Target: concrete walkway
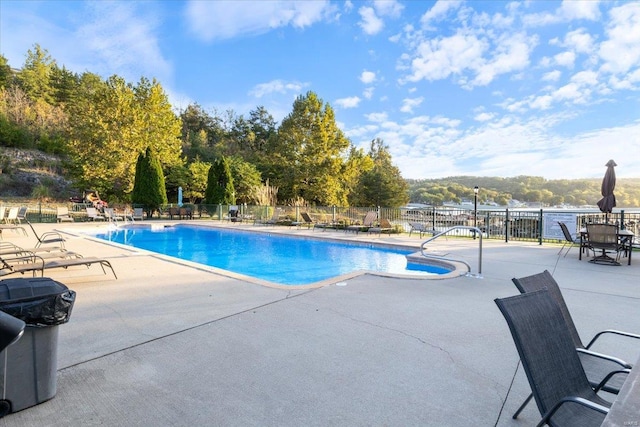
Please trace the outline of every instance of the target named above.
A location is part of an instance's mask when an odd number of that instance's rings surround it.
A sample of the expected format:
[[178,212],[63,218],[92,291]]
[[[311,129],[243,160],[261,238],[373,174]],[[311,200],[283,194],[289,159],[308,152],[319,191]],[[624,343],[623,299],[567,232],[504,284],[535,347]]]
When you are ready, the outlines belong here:
[[[82,238],[81,229],[98,225],[88,224],[36,225],[38,232],[54,228],[66,231],[68,249],[111,260],[119,278],[103,274],[99,266],[49,272],[45,274],[78,292],[70,323],[59,326],[58,389],[54,399],[0,419],[0,426],[195,426],[535,426],[540,416],[532,402],[515,422],[510,417],[530,391],[509,331],[493,300],[518,293],[510,279],[549,270],[559,282],[580,333],[585,341],[600,329],[640,330],[640,259],[634,258],[631,266],[602,266],[578,260],[577,247],[565,258],[557,255],[560,246],[513,242],[484,241],[482,279],[467,277],[413,280],[364,275],[313,289],[271,288],[144,252]],[[317,237],[366,240],[417,246],[425,239],[314,231],[270,226],[269,232],[313,235]],[[438,239],[433,250],[465,259],[475,268],[478,261],[477,240]],[[601,350],[635,362],[640,354],[638,343],[611,344],[604,341]],[[21,246],[34,246],[35,239],[5,232],[3,238]],[[230,227],[248,227],[242,224],[219,224]],[[247,226],[256,231],[266,228]]]

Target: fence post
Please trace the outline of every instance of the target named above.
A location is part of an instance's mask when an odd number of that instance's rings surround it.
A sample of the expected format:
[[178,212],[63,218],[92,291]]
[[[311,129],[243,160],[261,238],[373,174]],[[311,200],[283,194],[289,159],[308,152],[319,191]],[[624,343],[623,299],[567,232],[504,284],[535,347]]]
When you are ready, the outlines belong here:
[[510,230],[509,223],[510,222],[509,215],[509,210],[510,209],[506,208],[505,219],[505,242],[508,243],[509,239],[509,228]]
[[539,239],[539,245],[542,245],[543,237],[543,210],[541,207],[539,217],[538,231],[539,235],[538,241]]
[[431,214],[432,220],[432,225],[431,229],[435,231],[434,232],[435,234],[436,226],[436,206],[433,206],[432,209],[432,216]]

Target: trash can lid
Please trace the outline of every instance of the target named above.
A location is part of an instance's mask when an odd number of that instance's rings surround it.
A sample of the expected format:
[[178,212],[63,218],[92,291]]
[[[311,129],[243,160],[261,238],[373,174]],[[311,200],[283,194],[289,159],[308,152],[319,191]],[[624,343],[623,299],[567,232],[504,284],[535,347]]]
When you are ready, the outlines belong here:
[[0,302],[17,301],[23,299],[28,299],[34,297],[59,295],[69,290],[68,287],[61,283],[48,278],[13,278],[0,281]]

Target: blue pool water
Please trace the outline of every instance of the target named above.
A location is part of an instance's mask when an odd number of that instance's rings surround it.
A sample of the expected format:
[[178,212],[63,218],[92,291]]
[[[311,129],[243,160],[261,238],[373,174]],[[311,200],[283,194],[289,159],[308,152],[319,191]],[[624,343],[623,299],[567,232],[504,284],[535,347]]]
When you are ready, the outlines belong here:
[[391,249],[365,244],[336,242],[317,239],[284,236],[267,233],[213,228],[179,224],[174,226],[127,226],[109,230],[94,237],[187,260],[284,285],[300,285],[309,284],[359,270],[417,275],[445,274],[451,270],[435,266],[407,264],[406,256],[416,250]]

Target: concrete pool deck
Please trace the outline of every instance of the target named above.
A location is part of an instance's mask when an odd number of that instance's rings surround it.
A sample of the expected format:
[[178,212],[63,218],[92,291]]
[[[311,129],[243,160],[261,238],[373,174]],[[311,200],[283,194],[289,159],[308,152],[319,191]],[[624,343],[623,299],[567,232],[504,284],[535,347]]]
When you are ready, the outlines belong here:
[[[210,425],[233,426],[398,426],[417,425],[440,426],[534,426],[540,418],[534,403],[529,405],[517,421],[510,417],[530,391],[506,323],[492,300],[518,293],[509,279],[549,270],[560,284],[582,339],[588,339],[597,331],[609,328],[638,332],[640,321],[640,260],[635,253],[631,266],[602,266],[578,260],[578,250],[574,247],[566,258],[558,256],[559,245],[484,240],[482,279],[467,277],[416,280],[364,275],[317,288],[303,289],[268,287],[150,254],[81,237],[80,230],[105,224],[80,223],[76,224],[35,224],[38,233],[56,228],[68,234],[67,248],[89,256],[107,257],[118,275],[117,280],[97,267],[47,271],[45,275],[63,283],[78,293],[70,322],[59,327],[57,396],[48,401],[0,419],[0,426],[77,426],[100,425],[176,426]],[[418,246],[427,238],[358,234],[269,226],[267,231]],[[475,269],[478,261],[478,242],[470,239],[437,239],[432,250],[464,259]],[[605,341],[594,350],[612,353],[635,363],[640,347],[634,342],[613,345]],[[21,246],[33,246],[36,238],[5,232],[3,239]],[[264,226],[216,222],[218,226],[266,230]]]

